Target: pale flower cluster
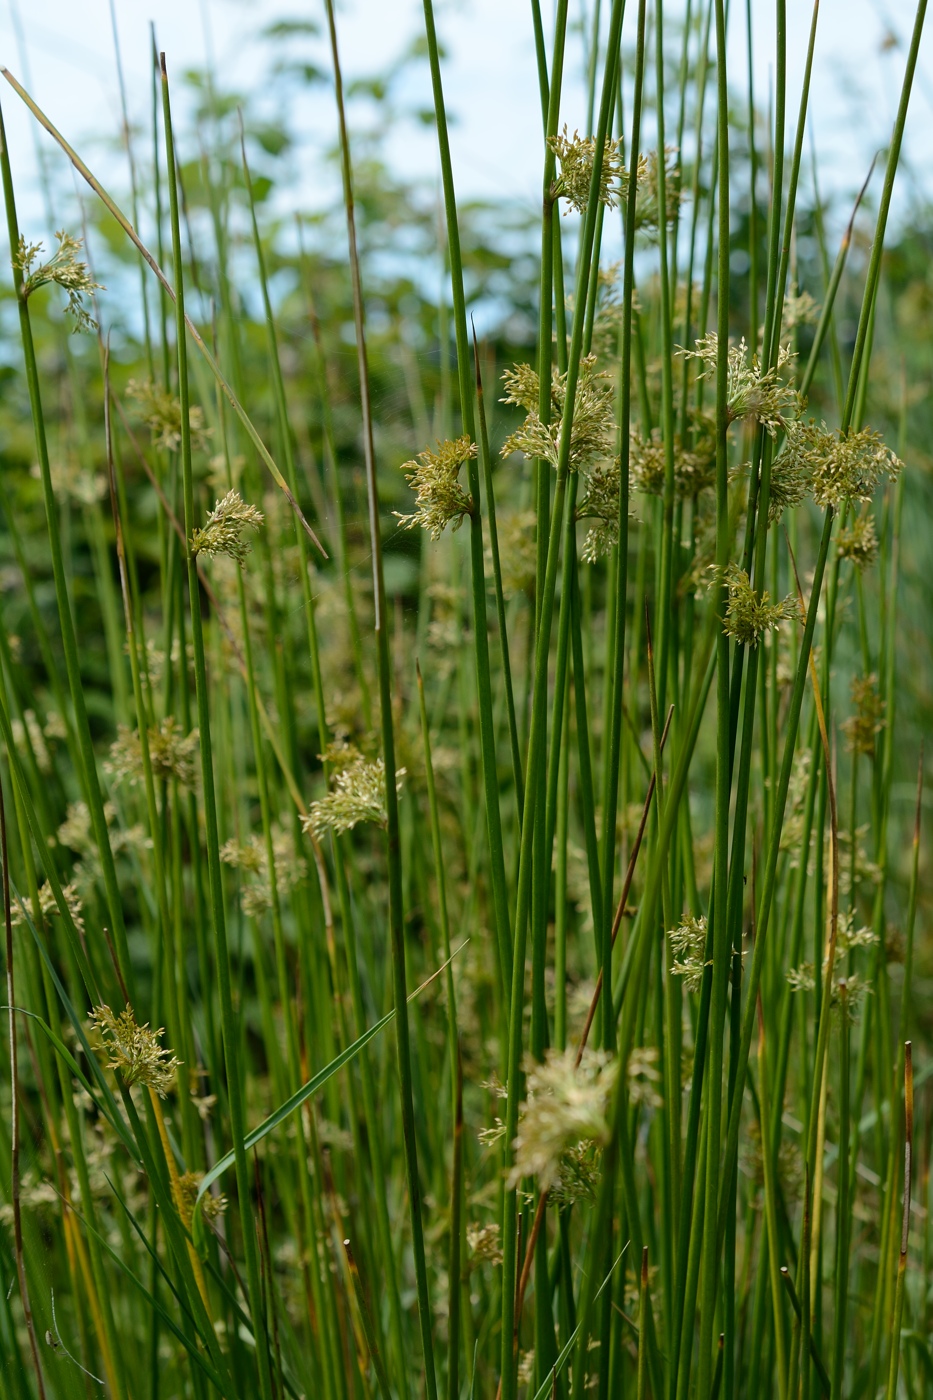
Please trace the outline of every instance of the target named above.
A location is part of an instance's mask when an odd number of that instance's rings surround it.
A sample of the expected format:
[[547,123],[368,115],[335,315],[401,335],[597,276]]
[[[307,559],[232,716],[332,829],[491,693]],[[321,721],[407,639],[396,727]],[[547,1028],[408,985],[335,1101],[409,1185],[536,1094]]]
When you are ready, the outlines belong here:
[[619,543],[619,505],[621,486],[620,460],[616,459],[595,464],[587,474],[584,494],[577,510],[577,519],[592,521],[582,544],[581,555],[584,562],[592,563],[607,554]]
[[[257,917],[271,907],[273,902],[267,847],[263,836],[251,833],[243,844],[232,838],[221,847],[220,857],[223,862],[241,870],[246,877],[240,891],[240,904],[247,917]],[[306,862],[297,854],[292,833],[274,825],[272,832],[273,858],[276,888],[280,894],[298,885],[306,873]]]
[[[788,347],[780,347],[777,366],[762,371],[757,354],[751,353],[743,336],[737,345],[729,345],[727,375],[727,412],[730,421],[752,419],[763,425],[773,439],[796,419],[802,410],[803,400],[797,391],[781,373],[795,357]],[[694,351],[678,350],[686,359],[698,359],[703,365],[699,378],[712,378],[716,375],[718,359],[718,338],[715,332],[711,332],[696,342]]]
[[[14,901],[11,908],[11,922],[14,927],[24,924],[28,915],[34,925],[40,926],[44,918],[59,914],[60,910],[51,886],[44,881],[38,888],[38,911],[29,896],[22,900],[22,906],[18,901]],[[79,932],[83,931],[82,903],[76,884],[68,884],[62,887],[62,894],[73,923]]]
[[[715,442],[707,436],[701,436],[693,451],[685,450],[679,437],[675,437],[673,454],[674,460],[674,494],[677,499],[691,498],[713,483],[715,475]],[[659,428],[653,429],[648,439],[633,429],[630,435],[630,483],[632,488],[650,494],[663,495],[665,484],[665,448]]]
[[818,426],[813,422],[798,421],[788,426],[786,443],[775,465],[786,473],[797,473],[818,506],[839,508],[851,500],[870,501],[878,485],[885,479],[893,481],[900,475],[903,465],[894,453],[886,447],[878,433],[868,427],[844,434],[828,430],[825,424]]
[[766,589],[759,594],[751,585],[747,572],[731,563],[724,572],[714,569],[714,579],[725,584],[727,591],[726,613],[723,621],[726,634],[742,645],[755,647],[764,632],[777,629],[782,621],[798,619],[800,615],[798,600],[790,595],[780,602],[771,604]]
[[460,485],[459,474],[463,465],[476,456],[477,448],[467,434],[456,439],[437,443],[437,451],[426,449],[401,467],[415,496],[415,512],[405,515],[394,511],[403,529],[411,529],[419,526],[427,530],[433,540],[437,541],[449,523],[457,530],[466,516],[472,514],[473,499]]
[[[81,465],[78,459],[66,453],[49,462],[49,471],[53,492],[60,501],[72,500],[82,506],[88,506],[104,499],[108,494],[109,488],[106,474],[102,472],[97,474]],[[42,478],[41,467],[37,461],[30,469],[30,475],[38,481]]]
[[[563,443],[567,374],[552,370],[550,401],[550,423],[542,423],[539,411],[539,381],[537,373],[525,363],[505,372],[503,376],[506,392],[501,402],[523,406],[527,416],[522,426],[508,437],[502,448],[503,457],[517,451],[530,460],[547,461],[557,468]],[[615,454],[617,432],[614,414],[615,387],[609,374],[596,370],[596,357],[591,355],[580,361],[570,433],[568,465],[570,472],[583,470]]]
[[[331,749],[321,758],[332,763],[336,760],[342,764],[333,774],[331,791],[323,798],[311,804],[308,814],[302,817],[302,827],[319,840],[328,830],[338,835],[350,830],[361,822],[371,822],[383,827],[387,825],[385,765],[383,759],[368,760],[350,745],[345,745],[338,751]],[[405,772],[404,768],[396,770],[396,791],[400,792]]]
[[104,1003],[94,1009],[90,1019],[100,1032],[110,1068],[119,1070],[127,1087],[140,1082],[150,1088],[163,1099],[174,1083],[177,1069],[181,1063],[170,1050],[158,1044],[165,1030],[151,1031],[147,1023],[141,1026],[137,1024],[133,1010],[128,1006],[117,1015]]
[[25,708],[21,721],[16,715],[11,718],[11,727],[14,743],[18,751],[25,756],[30,748],[37,767],[43,773],[52,773],[52,757],[45,737],[52,737],[52,731],[48,723],[43,727],[33,709]]
[[[175,780],[183,787],[191,789],[195,786],[197,778],[196,756],[198,747],[198,731],[194,730],[185,737],[173,716],[167,716],[148,730],[148,746],[153,777],[158,780]],[[118,729],[118,738],[111,746],[110,755],[104,766],[114,777],[117,784],[126,779],[133,787],[145,778],[142,749],[139,732],[122,725]]]
[[575,1065],[576,1051],[571,1049],[563,1052],[549,1051],[543,1062],[532,1062],[526,1066],[526,1099],[522,1106],[514,1148],[514,1163],[509,1176],[509,1187],[515,1187],[523,1177],[535,1177],[541,1190],[547,1190],[559,1177],[563,1155],[585,1143],[605,1144],[609,1136],[607,1116],[609,1102],[619,1066],[603,1052],[586,1051],[579,1066]]
[[[661,224],[659,190],[659,152],[653,149],[647,156],[639,156],[636,174],[637,187],[636,196],[635,227],[637,231],[649,234],[657,232]],[[675,222],[686,195],[682,187],[679,154],[675,147],[666,147],[664,154],[665,196],[665,223],[669,226]],[[624,170],[621,182],[621,195],[623,200],[627,198],[631,172]]]
[[[187,1171],[178,1177],[177,1192],[177,1204],[180,1215],[187,1229],[191,1229],[194,1211],[198,1198],[198,1193],[204,1172]],[[213,1221],[227,1210],[227,1198],[221,1194],[214,1195],[208,1190],[201,1198],[201,1213],[207,1219]]]
[[[596,139],[580,137],[577,130],[570,138],[566,124],[561,133],[548,139],[548,144],[560,163],[560,173],[553,187],[554,194],[565,199],[569,207],[580,213],[584,213],[589,202],[596,149]],[[624,172],[620,142],[606,137],[599,179],[598,202],[611,209],[619,203],[620,183]]]
[[840,559],[849,560],[860,572],[870,567],[876,562],[879,552],[879,544],[873,515],[865,509],[853,520],[852,524],[840,530],[837,542],[837,554]]
[[54,283],[62,288],[68,295],[67,313],[74,317],[74,330],[94,331],[98,325],[84,306],[83,297],[103,287],[91,279],[86,263],[77,257],[84,243],[60,229],[55,235],[59,246],[47,262],[40,264],[38,260],[43,248],[43,243],[29,244],[21,236],[14,263],[23,273],[22,293],[24,300],[42,286]]
[[264,522],[264,515],[256,506],[244,502],[237,491],[231,490],[215,504],[203,527],[195,528],[190,541],[193,555],[204,554],[209,556],[226,555],[242,567],[252,547],[251,540],[246,532],[258,530]]
[[[180,399],[152,382],[129,379],[126,394],[139,403],[143,419],[150,430],[152,443],[155,448],[169,452],[178,450],[181,444],[182,426]],[[213,430],[204,425],[203,409],[196,405],[189,405],[189,434],[192,451],[206,451]]]
[[482,1225],[475,1224],[467,1226],[466,1237],[469,1252],[468,1271],[472,1272],[483,1265],[498,1267],[502,1262],[503,1257],[499,1224],[494,1222]]
[[705,967],[712,964],[705,957],[708,924],[705,916],[694,917],[687,914],[678,926],[668,932],[673,960],[670,971],[675,975],[683,978],[687,990],[694,993],[700,990]]
[[877,675],[871,674],[867,676],[857,676],[852,679],[850,689],[853,705],[853,714],[843,721],[841,728],[846,736],[848,749],[852,752],[872,757],[875,751],[875,739],[884,727],[884,716],[885,704],[879,693]]

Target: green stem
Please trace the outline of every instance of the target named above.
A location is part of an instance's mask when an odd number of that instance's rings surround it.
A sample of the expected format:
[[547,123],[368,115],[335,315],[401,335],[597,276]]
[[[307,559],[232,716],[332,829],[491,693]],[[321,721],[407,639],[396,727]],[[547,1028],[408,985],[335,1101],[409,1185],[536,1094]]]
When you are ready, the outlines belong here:
[[333,0],[327,0],[327,12],[339,123],[343,185],[349,247],[367,488],[369,529],[372,558],[382,747],[386,778],[387,850],[389,881],[389,919],[403,1135],[427,1400],[438,1400],[432,1329],[432,1314],[426,1262],[415,1122],[405,952],[401,854],[392,699],[392,672],[389,648],[387,606],[384,572],[362,286],[357,246],[351,164]]
[[[256,1344],[260,1393],[264,1400],[272,1400],[271,1364],[265,1326],[249,1168],[245,1145],[245,1101],[240,1055],[240,1039],[234,1007],[220,861],[220,842],[214,781],[209,702],[197,558],[189,546],[185,552],[193,648],[211,915],[215,946],[215,963],[220,993],[222,1033],[239,1208],[246,1265],[247,1298]],[[175,287],[176,339],[181,427],[181,454],[186,538],[190,541],[196,524],[190,438],[186,324],[176,168],[169,89],[164,55],[160,55]]]

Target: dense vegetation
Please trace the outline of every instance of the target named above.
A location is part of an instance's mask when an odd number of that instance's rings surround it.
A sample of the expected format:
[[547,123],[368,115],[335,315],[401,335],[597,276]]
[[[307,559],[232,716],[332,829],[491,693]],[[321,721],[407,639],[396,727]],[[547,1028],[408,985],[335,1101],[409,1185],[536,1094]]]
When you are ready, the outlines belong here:
[[[267,95],[310,83],[335,95],[340,140],[316,193],[341,184],[343,199],[303,201],[288,125],[198,73],[180,82],[154,61],[151,128],[124,131],[126,190],[113,198],[13,79],[5,100],[33,107],[48,229],[18,228],[16,196],[27,154],[0,146],[10,257],[0,383],[0,813],[9,1029],[0,1096],[0,1378],[9,1397],[480,1397],[918,1396],[933,1393],[931,977],[922,738],[931,710],[930,249],[928,211],[905,203],[888,219],[926,1],[920,2],[893,135],[852,209],[822,205],[806,133],[811,67],[801,92],[787,91],[782,0],[768,117],[742,74],[726,73],[724,0],[691,5],[675,24],[646,0],[614,1],[581,32],[589,111],[563,110],[563,67],[580,59],[565,0],[547,34],[534,5],[542,119],[541,216],[484,204],[457,207],[433,14],[402,64],[429,64],[444,194],[393,177],[381,140],[399,116],[400,69],[343,91],[331,0],[322,24],[276,25]],[[79,223],[67,188],[69,159],[83,184]],[[352,122],[362,102],[377,119],[361,137]]]

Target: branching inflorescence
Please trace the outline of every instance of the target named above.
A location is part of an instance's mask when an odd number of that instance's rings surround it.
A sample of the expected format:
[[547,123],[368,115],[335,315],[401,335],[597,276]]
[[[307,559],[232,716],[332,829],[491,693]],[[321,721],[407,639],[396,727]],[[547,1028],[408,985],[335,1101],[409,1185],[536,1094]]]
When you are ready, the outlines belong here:
[[449,524],[456,531],[473,509],[472,497],[460,486],[459,474],[462,467],[477,454],[477,447],[466,434],[457,439],[437,444],[436,450],[427,449],[401,467],[416,498],[416,510],[410,514],[394,513],[405,530],[421,526],[436,542]]
[[217,501],[213,510],[208,516],[204,526],[195,528],[191,541],[192,553],[210,556],[225,555],[242,566],[252,547],[252,542],[246,532],[258,530],[264,522],[263,513],[254,506],[243,501],[237,491],[231,490],[221,499]]
[[147,1023],[139,1026],[131,1006],[116,1015],[107,1004],[96,1006],[90,1019],[100,1032],[110,1067],[119,1071],[127,1087],[140,1083],[152,1089],[160,1098],[164,1098],[176,1079],[176,1072],[181,1063],[170,1050],[160,1045],[163,1029],[151,1031]]
[[788,424],[786,443],[774,466],[804,484],[799,499],[808,492],[818,506],[840,508],[852,501],[869,502],[882,480],[895,481],[904,466],[895,454],[886,447],[880,435],[869,427],[847,433],[829,431],[824,423],[818,426],[812,421]]
[[[335,767],[332,789],[327,795],[311,804],[307,816],[302,817],[302,827],[319,839],[329,830],[338,835],[350,830],[363,821],[385,827],[387,822],[386,801],[386,775],[383,758],[369,760],[349,744],[331,747],[322,757]],[[399,768],[396,772],[396,790],[400,792],[405,771]]]
[[[565,429],[564,421],[567,375],[553,368],[551,387],[551,422],[543,424],[539,412],[539,383],[537,373],[527,365],[518,365],[503,374],[506,393],[501,401],[523,407],[527,416],[521,427],[507,438],[502,448],[503,457],[517,451],[530,460],[548,461],[557,468]],[[595,356],[587,356],[580,362],[571,428],[568,464],[570,471],[580,471],[615,455],[617,431],[614,413],[615,389],[610,375],[597,369]]]
[[[727,410],[730,421],[751,419],[761,424],[774,439],[780,431],[797,419],[803,407],[803,399],[782,372],[795,358],[787,347],[781,347],[776,367],[762,371],[757,355],[750,351],[743,337],[738,344],[729,346],[727,380]],[[696,342],[696,347],[693,351],[679,350],[680,354],[689,359],[697,359],[703,366],[699,378],[715,378],[718,354],[718,341],[716,333],[711,332]]]
[[798,619],[800,615],[799,603],[792,594],[779,603],[770,603],[768,591],[757,592],[751,584],[747,572],[731,563],[722,574],[714,569],[714,577],[726,585],[727,593],[726,613],[723,621],[726,634],[742,645],[754,647],[765,632],[777,629],[782,621]]
[[13,263],[23,274],[22,295],[26,300],[43,285],[56,284],[68,294],[66,313],[73,317],[75,331],[92,331],[97,329],[97,324],[85,307],[83,298],[102,288],[102,284],[93,281],[86,263],[77,257],[83,246],[83,240],[74,238],[65,231],[55,233],[59,246],[47,262],[40,263],[39,258],[44,246],[41,242],[29,245],[22,236]]

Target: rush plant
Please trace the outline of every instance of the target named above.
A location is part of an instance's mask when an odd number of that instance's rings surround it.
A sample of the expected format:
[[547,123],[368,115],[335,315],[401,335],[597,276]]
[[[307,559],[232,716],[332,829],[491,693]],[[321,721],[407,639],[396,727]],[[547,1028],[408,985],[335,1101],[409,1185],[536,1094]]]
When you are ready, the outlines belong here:
[[[790,90],[786,0],[776,0],[774,85],[766,117],[752,91],[752,6],[690,0],[673,15],[657,0],[531,11],[541,113],[539,218],[512,257],[493,210],[459,204],[433,1],[409,61],[428,65],[442,200],[400,189],[353,121],[360,84],[343,84],[339,15],[328,0],[319,19],[274,25],[278,73],[332,87],[341,202],[286,221],[275,156],[291,136],[243,112],[210,72],[180,85],[156,48],[146,147],[123,111],[129,196],[114,196],[8,69],[5,102],[26,104],[42,144],[82,182],[83,231],[20,229],[24,156],[0,139],[9,264],[0,447],[0,811],[9,1035],[0,1113],[0,1389],[12,1397],[408,1398],[781,1400],[933,1394],[930,1153],[933,1118],[923,730],[931,710],[927,531],[933,514],[920,406],[930,303],[903,293],[913,243],[890,215],[926,10],[920,0],[903,51],[895,128],[837,244],[809,157],[810,96],[825,61],[814,3],[801,90]],[[74,207],[50,180],[47,207]]]

